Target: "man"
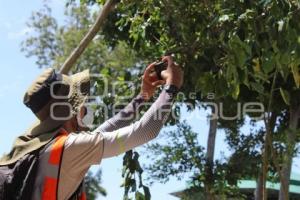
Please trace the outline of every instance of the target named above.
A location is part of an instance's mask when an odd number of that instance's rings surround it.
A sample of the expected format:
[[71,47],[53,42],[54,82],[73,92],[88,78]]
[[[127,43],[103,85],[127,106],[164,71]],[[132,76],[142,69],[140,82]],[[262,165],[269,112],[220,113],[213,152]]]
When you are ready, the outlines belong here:
[[[91,122],[91,113],[84,103],[88,99],[90,78],[87,70],[71,76],[62,75],[57,73],[52,69],[48,69],[41,75],[37,79],[29,88],[24,97],[24,104],[29,107],[38,118],[38,122],[23,135],[18,137],[11,152],[0,159],[0,165],[10,165],[22,159],[31,152],[38,151],[38,162],[37,173],[31,191],[31,199],[37,200],[42,199],[85,199],[83,183],[84,177],[91,165],[99,164],[103,158],[107,158],[115,156],[145,143],[156,137],[161,129],[169,114],[174,96],[182,85],[183,81],[183,73],[180,67],[173,62],[171,57],[164,57],[162,60],[168,63],[168,68],[161,73],[163,80],[159,80],[152,72],[155,63],[150,64],[146,69],[143,76],[140,94],[136,97],[122,110],[116,115],[101,125],[95,130],[91,132],[85,131],[90,120]],[[131,124],[135,114],[140,106],[142,102],[149,100],[153,95],[156,89],[159,85],[165,85],[163,90],[157,99],[143,116],[141,119]]]

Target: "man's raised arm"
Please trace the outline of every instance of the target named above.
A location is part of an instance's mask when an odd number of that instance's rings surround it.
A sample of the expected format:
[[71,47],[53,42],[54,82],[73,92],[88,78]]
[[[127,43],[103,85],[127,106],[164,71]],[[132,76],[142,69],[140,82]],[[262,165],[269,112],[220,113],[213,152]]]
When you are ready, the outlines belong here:
[[[124,152],[141,145],[146,143],[151,140],[157,136],[160,130],[166,121],[171,109],[173,100],[177,90],[181,87],[183,80],[183,73],[180,67],[174,64],[171,57],[165,57],[164,60],[168,61],[168,68],[161,74],[166,84],[163,90],[156,101],[152,105],[143,116],[142,118],[131,125],[122,128],[111,132],[99,132],[96,134],[101,134],[104,143],[103,154],[102,158],[106,158],[118,155]],[[149,65],[146,70],[144,74],[142,87],[146,88],[149,87],[149,82],[146,82],[154,65]]]
[[134,98],[132,100],[128,105],[115,115],[109,119],[107,120],[96,129],[96,131],[105,132],[110,132],[124,127],[129,125],[133,122],[140,110],[142,104],[150,99],[153,95],[157,87],[166,83],[165,82],[164,80],[158,80],[158,79],[155,73],[151,72],[151,68],[152,70],[155,63],[151,63],[153,64],[150,64],[142,77],[142,81],[143,79],[141,90],[139,94]]

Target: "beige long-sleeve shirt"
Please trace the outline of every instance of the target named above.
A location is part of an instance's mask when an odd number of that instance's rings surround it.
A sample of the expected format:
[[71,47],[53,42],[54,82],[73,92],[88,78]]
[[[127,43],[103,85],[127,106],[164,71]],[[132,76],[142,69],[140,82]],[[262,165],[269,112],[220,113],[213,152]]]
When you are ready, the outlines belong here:
[[103,158],[107,158],[115,156],[148,142],[149,141],[157,136],[160,130],[167,119],[172,105],[172,96],[163,90],[159,97],[152,105],[140,120],[130,124],[135,117],[136,112],[143,101],[141,96],[134,98],[131,103],[115,116],[107,121],[94,131],[76,134],[74,133],[69,134],[65,143],[61,167],[58,191],[58,200],[64,200],[70,198],[70,197],[78,187],[91,165],[99,164]]

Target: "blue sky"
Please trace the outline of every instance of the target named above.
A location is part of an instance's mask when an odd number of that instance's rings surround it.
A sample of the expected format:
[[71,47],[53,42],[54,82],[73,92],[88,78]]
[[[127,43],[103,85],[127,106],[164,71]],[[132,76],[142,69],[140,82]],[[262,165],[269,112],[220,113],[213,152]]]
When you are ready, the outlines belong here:
[[[25,91],[32,81],[42,70],[37,67],[34,59],[26,58],[20,50],[20,43],[27,35],[33,32],[26,27],[26,23],[32,12],[42,8],[42,0],[32,0],[27,2],[14,0],[9,1],[5,0],[0,0],[0,67],[1,71],[0,88],[1,131],[0,148],[0,155],[5,152],[8,152],[15,137],[21,134],[34,122],[35,118],[31,111],[24,106],[22,102],[23,96]],[[120,188],[121,180],[122,155],[112,158],[103,160],[100,166],[103,170],[103,185],[106,189],[108,193],[107,197],[102,197],[99,199],[116,200],[121,200],[123,195],[123,188]],[[168,193],[182,189],[186,186],[185,180],[179,181],[172,179],[167,184],[154,184],[150,189],[154,200],[158,199],[177,200]],[[200,112],[202,116],[202,120],[190,118],[189,121],[195,131],[199,133],[201,145],[205,145],[207,139],[208,125],[205,119],[206,113]],[[58,19],[63,20],[64,1],[58,0],[51,0],[50,5],[53,11],[53,15]],[[221,151],[228,155],[227,147],[224,142],[224,133],[220,130],[217,137],[216,152],[216,156],[220,156]],[[300,163],[298,159],[294,161],[293,170],[300,173]],[[142,162],[147,162],[142,155]],[[97,169],[99,166],[94,166],[93,169]]]

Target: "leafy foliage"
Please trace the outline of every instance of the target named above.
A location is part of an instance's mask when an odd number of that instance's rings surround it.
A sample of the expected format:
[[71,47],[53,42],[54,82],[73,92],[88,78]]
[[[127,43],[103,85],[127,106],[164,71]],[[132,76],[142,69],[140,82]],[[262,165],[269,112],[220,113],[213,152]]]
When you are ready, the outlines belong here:
[[[164,183],[168,181],[170,177],[177,177],[178,180],[182,180],[185,176],[190,176],[189,185],[187,191],[183,191],[184,197],[181,199],[206,199],[205,196],[202,198],[199,197],[204,194],[204,186],[207,175],[205,169],[206,161],[204,148],[199,143],[198,133],[194,132],[190,126],[186,121],[177,124],[173,131],[170,131],[163,134],[167,142],[166,144],[156,143],[149,145],[147,149],[150,152],[149,157],[152,161],[146,169],[148,170],[151,175],[152,184],[154,180]],[[226,160],[215,160],[213,169],[215,182],[213,187],[219,198],[224,197],[225,200],[227,196],[237,197],[241,197],[237,189],[236,184],[241,177],[231,176],[234,175],[232,166],[229,163],[237,164],[232,160],[227,163]],[[230,182],[231,179],[235,182]],[[237,174],[241,175],[238,171]]]
[[[224,1],[217,0],[209,1],[152,0],[142,1],[122,0],[110,15],[101,34],[96,38],[78,62],[74,71],[89,67],[93,71],[100,72],[111,81],[116,79],[124,81],[116,94],[104,97],[100,100],[110,106],[120,100],[118,94],[127,93],[132,89],[126,89],[126,80],[135,80],[144,63],[159,57],[163,54],[173,54],[178,62],[185,68],[185,82],[182,90],[185,96],[179,99],[191,109],[197,106],[207,108],[202,102],[209,101],[224,102],[226,114],[234,115],[233,103],[261,102],[265,109],[265,127],[248,135],[242,133],[240,129],[245,122],[245,116],[235,120],[218,119],[218,128],[224,129],[227,134],[227,141],[232,147],[233,155],[224,161],[216,161],[213,166],[214,188],[220,194],[227,194],[234,190],[235,181],[241,178],[256,178],[261,165],[267,164],[267,168],[276,169],[276,164],[289,165],[295,149],[295,145],[299,140],[299,123],[294,123],[291,129],[291,114],[300,107],[300,75],[299,71],[300,59],[300,26],[298,22],[300,15],[299,1],[275,0],[252,1],[246,0]],[[86,31],[94,17],[85,5],[104,4],[103,0],[81,0],[81,8],[73,8],[73,0],[69,1],[71,22],[59,28],[48,9],[41,13],[37,13],[29,25],[38,33],[24,42],[23,49],[30,56],[37,56],[37,64],[41,67],[54,66],[58,68]],[[193,174],[191,181],[200,189],[206,176],[203,170],[205,160],[204,149],[196,142],[196,136],[187,125],[178,124],[178,131],[168,133],[167,145],[156,144],[149,147],[157,159],[148,169],[153,172],[155,180],[168,181],[170,176],[180,177],[190,169]],[[125,191],[129,192],[129,188],[134,188],[133,174],[141,172],[138,166],[134,165],[137,155],[131,152],[124,157],[125,169],[132,172],[123,174],[129,185]],[[261,161],[263,150],[269,146],[273,152],[268,158],[271,163]],[[239,158],[243,158],[245,164],[241,170],[234,170],[239,163]],[[101,91],[102,80],[96,80],[94,90]],[[98,108],[98,121],[105,120],[101,108]],[[255,115],[248,113],[247,117],[254,119]],[[224,182],[232,184],[229,189]],[[136,198],[141,197],[140,193],[136,192]],[[207,97],[213,93],[213,100]],[[272,115],[275,122],[271,123]],[[253,119],[252,124],[258,123]],[[176,136],[182,139],[177,141]]]
[[[211,1],[170,1],[166,0],[160,1],[153,0],[145,1],[128,1],[124,0],[110,17],[104,33],[113,46],[116,41],[123,40],[137,50],[140,55],[146,58],[160,55],[164,53],[174,53],[177,60],[185,69],[185,83],[183,89],[185,93],[195,92],[203,94],[214,93],[217,100],[226,101],[231,98],[244,102],[251,100],[260,101],[267,109],[266,130],[267,134],[266,147],[273,144],[270,130],[269,113],[293,112],[292,108],[299,107],[299,77],[299,71],[300,43],[299,39],[300,27],[298,21],[300,13],[298,1],[250,1],[246,0],[236,1],[221,1],[217,0]],[[187,96],[186,101],[196,104],[199,100],[203,100],[202,95],[198,95],[196,99],[192,99]],[[283,140],[282,142],[294,149],[295,145],[292,140]],[[290,130],[288,138],[295,138],[294,133]],[[273,157],[274,164],[278,161]],[[291,98],[294,101],[291,108]],[[223,125],[233,126],[229,123]],[[268,164],[264,160],[264,166]],[[287,157],[291,157],[290,152]]]
[[[139,160],[139,154],[136,152],[131,150],[127,152],[126,152],[124,157],[123,158],[123,164],[122,177],[124,178],[124,182],[121,187],[124,187],[124,200],[129,200],[129,191],[133,192],[135,195],[135,199],[138,200],[150,200],[151,196],[149,188],[145,185],[144,186],[142,178],[143,170],[141,167],[138,158]],[[138,177],[139,182],[137,186],[137,180],[136,176],[139,176]],[[143,193],[140,192],[139,189],[142,189]]]
[[203,172],[204,164],[204,149],[199,144],[197,137],[197,133],[193,132],[188,124],[185,122],[183,123],[179,123],[175,126],[178,127],[173,131],[167,132],[163,134],[164,138],[168,138],[167,144],[163,145],[159,143],[155,143],[148,146],[148,149],[152,152],[149,156],[153,162],[149,165],[148,170],[151,175],[151,179],[160,181],[164,182],[168,181],[171,176],[176,176],[180,181],[184,174],[191,172],[199,175]]
[[103,171],[99,170],[94,174],[90,171],[88,173],[85,178],[85,183],[87,199],[92,200],[96,200],[99,193],[100,194],[103,196],[106,196],[107,194],[106,190],[99,184],[101,184],[101,180],[102,172]]

